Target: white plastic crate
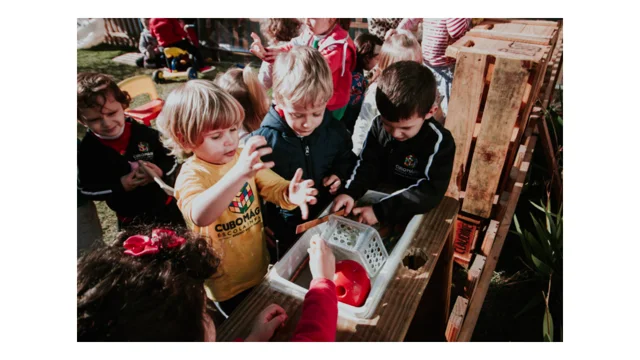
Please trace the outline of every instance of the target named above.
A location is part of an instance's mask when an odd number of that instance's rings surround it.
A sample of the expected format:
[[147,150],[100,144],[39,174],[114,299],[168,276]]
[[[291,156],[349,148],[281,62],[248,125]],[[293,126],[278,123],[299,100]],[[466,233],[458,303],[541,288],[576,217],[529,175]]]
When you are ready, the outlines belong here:
[[[360,307],[355,307],[338,301],[339,316],[355,320],[362,319],[368,319],[372,317],[389,283],[401,262],[405,252],[416,233],[423,215],[416,215],[411,220],[382,267],[375,276],[371,277],[371,290],[364,304]],[[276,290],[302,300],[307,293],[308,289],[291,281],[293,275],[308,255],[307,251],[311,239],[314,234],[321,234],[328,228],[328,221],[306,231],[287,253],[270,270],[267,277],[271,287]],[[368,191],[362,199],[366,198],[370,201],[377,201],[389,194],[372,191]],[[333,251],[337,261],[346,259],[354,252]],[[318,217],[328,215],[332,205],[331,203]]]
[[340,253],[345,257],[356,261],[364,266],[370,278],[374,277],[386,262],[388,255],[381,238],[378,232],[370,226],[363,224],[338,216],[329,216],[328,226],[322,233],[322,238],[327,240],[328,244],[335,254]]

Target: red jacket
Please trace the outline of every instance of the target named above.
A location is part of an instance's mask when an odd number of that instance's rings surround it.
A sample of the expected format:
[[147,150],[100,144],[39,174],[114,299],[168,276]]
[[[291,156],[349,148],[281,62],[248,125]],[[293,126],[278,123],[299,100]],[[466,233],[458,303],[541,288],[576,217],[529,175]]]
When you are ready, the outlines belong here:
[[158,40],[158,44],[163,47],[173,44],[183,39],[188,38],[188,34],[184,29],[179,20],[175,18],[152,18],[149,23],[149,29],[152,35]]
[[[295,331],[290,341],[295,342],[334,342],[337,328],[338,310],[336,290],[334,282],[330,280],[322,278],[311,280],[310,288],[305,297],[301,316]],[[237,339],[234,341],[243,342],[243,339]]]
[[297,342],[331,342],[335,341],[337,327],[338,311],[337,298],[335,285],[333,281],[323,278],[311,280],[310,288],[305,297],[301,316],[295,331],[290,341]]
[[[336,24],[331,32],[318,42],[318,49],[327,61],[331,71],[334,88],[334,92],[332,97],[327,104],[327,109],[331,111],[339,109],[347,105],[350,98],[352,75],[356,65],[356,48],[352,40],[349,36],[349,33]],[[296,45],[301,45],[312,46],[314,35],[308,28],[301,35],[291,40],[291,42],[281,48],[286,52]]]

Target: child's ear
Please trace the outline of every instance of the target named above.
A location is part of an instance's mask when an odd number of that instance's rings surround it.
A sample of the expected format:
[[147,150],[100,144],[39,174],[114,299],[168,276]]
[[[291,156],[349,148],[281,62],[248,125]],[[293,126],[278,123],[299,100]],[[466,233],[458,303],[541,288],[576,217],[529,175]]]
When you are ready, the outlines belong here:
[[426,120],[432,118],[434,115],[438,110],[439,106],[435,104],[431,107],[430,111],[426,114],[425,119]]

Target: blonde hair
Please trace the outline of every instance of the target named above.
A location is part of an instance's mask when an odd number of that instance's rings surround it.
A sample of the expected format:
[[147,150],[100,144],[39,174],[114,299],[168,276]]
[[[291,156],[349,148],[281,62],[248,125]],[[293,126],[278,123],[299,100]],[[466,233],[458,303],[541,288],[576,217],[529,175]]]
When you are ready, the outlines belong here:
[[188,149],[197,147],[202,141],[202,134],[211,131],[239,125],[244,118],[244,110],[240,104],[235,98],[218,86],[207,80],[191,80],[179,86],[170,93],[158,118],[156,124],[162,136],[163,145],[171,150],[171,154],[183,159],[191,154]]
[[269,101],[266,92],[260,83],[257,75],[250,66],[246,66],[243,70],[236,68],[231,69],[216,78],[215,83],[230,94],[242,105],[245,115],[243,123],[243,127],[248,133],[258,129],[269,109]]
[[376,81],[381,74],[383,70],[392,64],[401,61],[415,61],[422,64],[422,54],[420,45],[415,37],[409,33],[403,33],[394,34],[384,42],[380,51],[377,70],[371,81],[372,83]]
[[326,61],[319,51],[307,46],[294,46],[289,52],[279,54],[274,64],[273,71],[273,96],[276,102],[282,103],[285,100],[294,105],[302,106],[305,108],[313,107],[322,103],[327,103],[333,95],[333,82],[330,69]]

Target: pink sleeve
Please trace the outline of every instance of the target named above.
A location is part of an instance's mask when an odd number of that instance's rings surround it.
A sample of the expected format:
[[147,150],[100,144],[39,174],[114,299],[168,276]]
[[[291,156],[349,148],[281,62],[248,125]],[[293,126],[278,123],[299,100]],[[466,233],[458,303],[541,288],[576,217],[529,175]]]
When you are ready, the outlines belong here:
[[423,21],[423,18],[404,18],[399,24],[397,27],[398,30],[408,30],[410,31],[416,27],[419,23]]
[[446,21],[447,30],[452,39],[457,39],[463,36],[469,29],[470,21],[466,18],[447,18]]
[[336,289],[333,281],[324,278],[312,280],[310,288],[304,299],[302,313],[299,321],[291,340],[297,342],[331,342],[335,341],[338,313]]

